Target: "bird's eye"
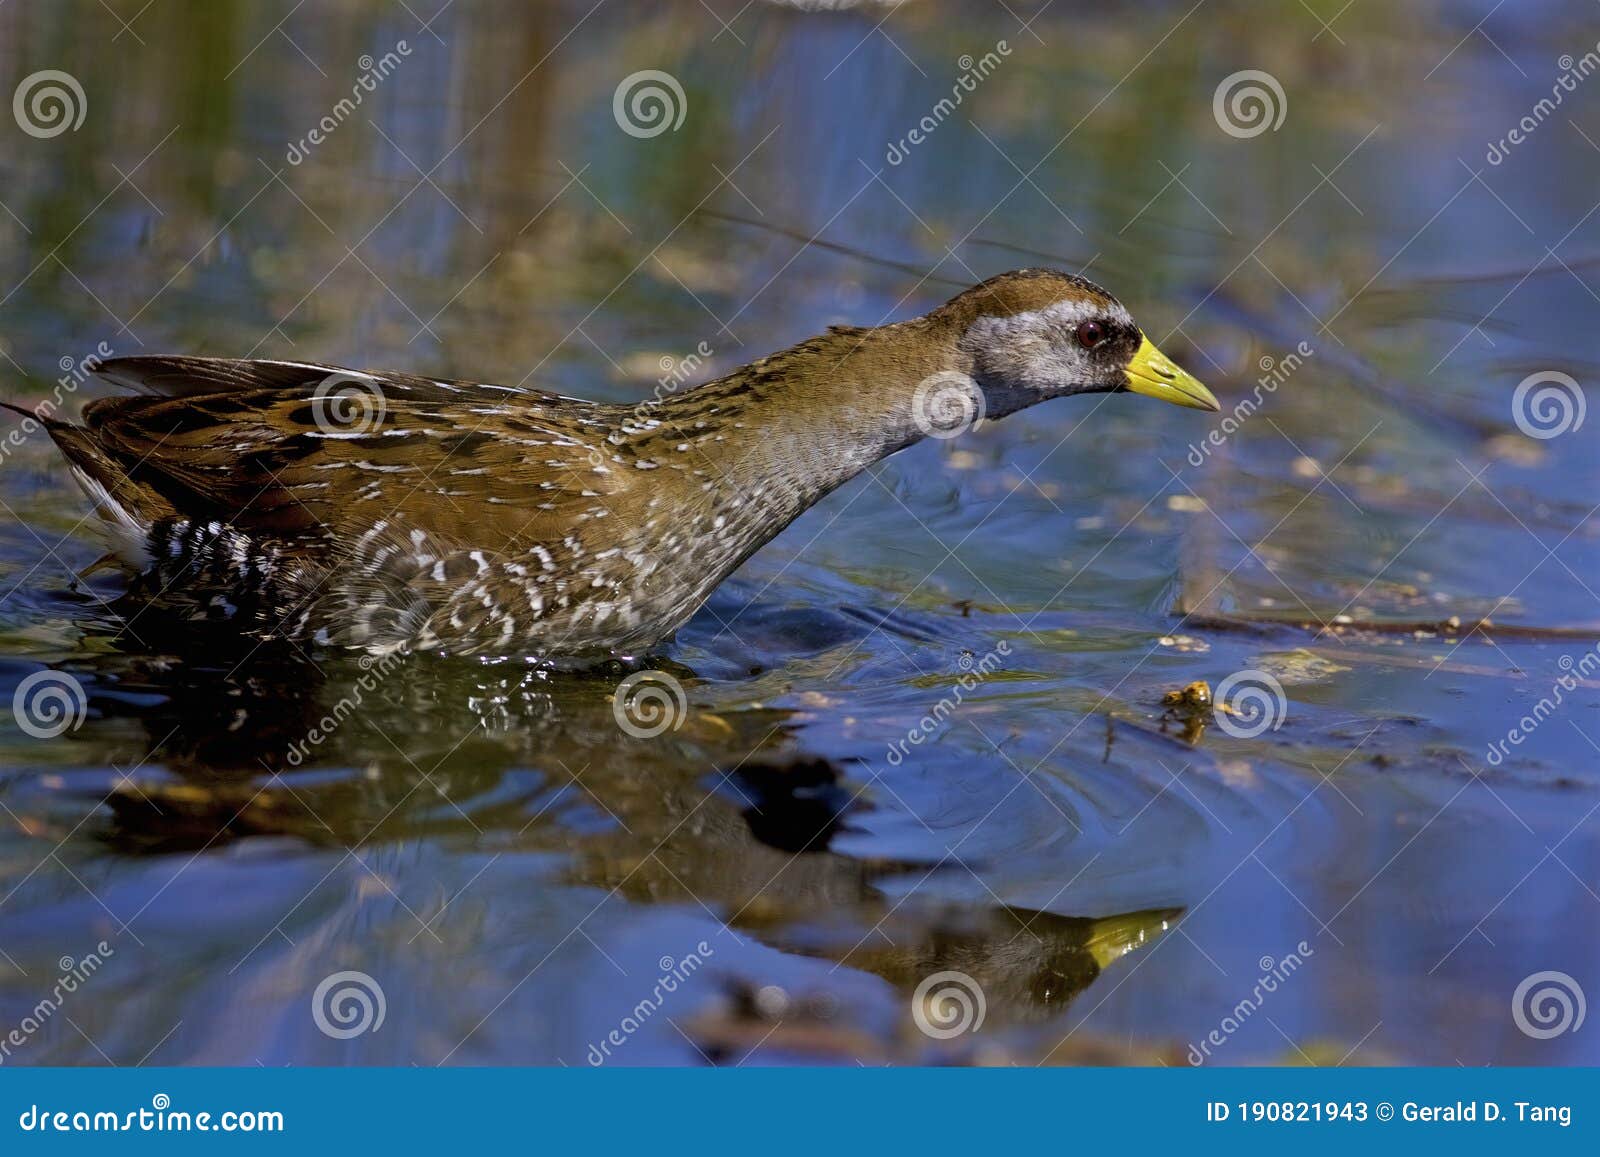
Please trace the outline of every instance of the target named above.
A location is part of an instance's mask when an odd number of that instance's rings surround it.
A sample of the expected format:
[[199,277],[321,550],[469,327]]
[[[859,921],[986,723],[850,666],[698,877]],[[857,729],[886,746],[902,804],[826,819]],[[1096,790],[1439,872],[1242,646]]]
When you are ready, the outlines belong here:
[[1106,328],[1100,321],[1088,320],[1079,324],[1076,330],[1076,338],[1080,345],[1086,349],[1093,349],[1103,342],[1108,335]]

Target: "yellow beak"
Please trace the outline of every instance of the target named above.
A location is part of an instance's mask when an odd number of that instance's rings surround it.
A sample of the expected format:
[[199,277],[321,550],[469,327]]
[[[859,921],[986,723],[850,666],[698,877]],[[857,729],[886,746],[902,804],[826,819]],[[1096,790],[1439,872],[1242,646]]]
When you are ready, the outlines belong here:
[[1177,366],[1158,350],[1148,338],[1142,335],[1142,342],[1127,369],[1129,391],[1181,406],[1215,412],[1220,410],[1219,403],[1209,390],[1195,378]]

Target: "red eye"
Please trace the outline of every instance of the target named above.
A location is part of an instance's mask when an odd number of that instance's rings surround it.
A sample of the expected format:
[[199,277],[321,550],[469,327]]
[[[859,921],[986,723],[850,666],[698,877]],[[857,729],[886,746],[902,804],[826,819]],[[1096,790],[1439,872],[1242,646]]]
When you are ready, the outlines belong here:
[[1080,345],[1087,349],[1093,349],[1103,342],[1108,335],[1105,327],[1101,322],[1093,320],[1081,322],[1076,331],[1076,337]]

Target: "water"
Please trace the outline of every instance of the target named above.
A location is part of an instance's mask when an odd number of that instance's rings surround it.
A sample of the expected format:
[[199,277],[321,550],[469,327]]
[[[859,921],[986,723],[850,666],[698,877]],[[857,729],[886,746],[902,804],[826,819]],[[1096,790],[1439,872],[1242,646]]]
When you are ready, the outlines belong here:
[[[982,276],[1027,263],[1085,266],[1224,401],[1262,400],[1225,438],[1218,418],[1125,397],[1058,402],[892,459],[829,498],[753,559],[652,663],[685,689],[675,728],[641,739],[620,729],[611,700],[624,669],[573,675],[417,658],[392,669],[190,632],[120,605],[115,576],[70,577],[102,552],[71,481],[42,437],[8,442],[0,478],[0,696],[51,670],[83,687],[80,725],[42,740],[0,715],[0,1028],[24,1027],[5,1063],[775,1063],[799,1061],[1596,1063],[1595,1034],[1527,1035],[1511,1012],[1519,982],[1547,970],[1598,993],[1600,743],[1594,421],[1545,440],[1518,431],[1512,393],[1533,372],[1566,372],[1594,397],[1599,96],[1582,82],[1495,164],[1488,153],[1600,36],[1589,5],[1322,7],[1260,18],[1248,4],[1049,6],[931,3],[813,16],[766,4],[655,4],[450,5],[433,19],[374,3],[283,13],[237,3],[105,7],[20,1],[0,9],[0,89],[51,68],[80,80],[87,108],[79,129],[40,139],[1,126],[0,333],[9,398],[36,401],[95,349],[292,357],[541,386],[602,399],[639,400],[674,372],[701,379],[821,330],[914,315]],[[1277,727],[1239,736],[1161,703],[1171,690],[1264,671],[1285,693]],[[1281,127],[1236,138],[1213,119],[1213,92],[1239,69],[1268,70],[1284,91]],[[669,72],[684,90],[681,126],[634,137],[612,115],[618,83],[647,68]],[[939,1040],[916,1028],[914,992],[937,972],[960,972],[985,998],[982,1028]],[[345,1038],[317,987],[352,970],[384,993],[382,1025]],[[95,972],[30,1029],[40,1001],[92,956]],[[1301,625],[1342,615],[1389,629],[1325,634]],[[385,71],[356,108],[336,111],[365,72]]]

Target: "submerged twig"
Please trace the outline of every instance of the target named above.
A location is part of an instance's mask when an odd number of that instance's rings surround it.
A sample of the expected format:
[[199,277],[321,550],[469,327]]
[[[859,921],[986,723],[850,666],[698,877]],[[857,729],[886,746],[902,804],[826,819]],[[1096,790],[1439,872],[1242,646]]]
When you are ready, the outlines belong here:
[[1232,614],[1204,613],[1185,609],[1181,600],[1172,610],[1182,616],[1187,627],[1224,633],[1270,634],[1282,631],[1313,632],[1318,635],[1374,634],[1443,639],[1447,642],[1478,634],[1490,638],[1542,641],[1592,640],[1600,636],[1600,625],[1585,627],[1551,627],[1538,625],[1496,623],[1488,619],[1465,620],[1453,615],[1445,619],[1387,620],[1357,620],[1344,615],[1328,620],[1300,615],[1241,612]]

